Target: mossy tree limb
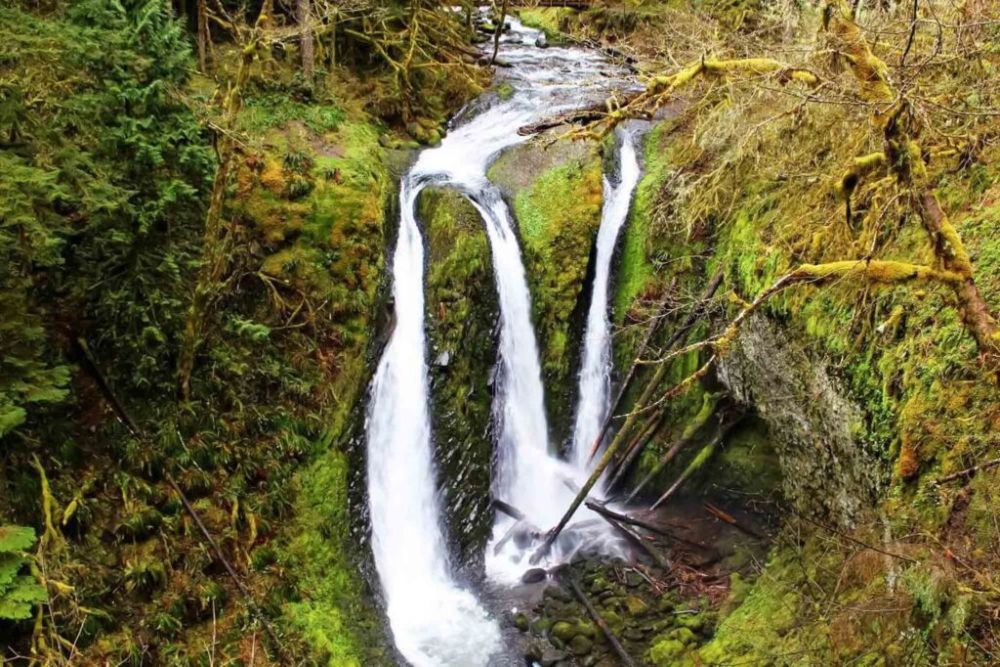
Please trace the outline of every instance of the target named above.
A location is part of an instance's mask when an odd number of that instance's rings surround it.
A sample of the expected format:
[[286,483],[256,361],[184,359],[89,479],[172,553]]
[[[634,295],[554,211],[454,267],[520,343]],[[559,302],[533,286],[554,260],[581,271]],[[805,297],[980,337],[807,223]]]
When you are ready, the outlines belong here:
[[[855,22],[850,6],[843,0],[828,0],[823,10],[824,47],[843,61],[857,84],[859,103],[872,109],[872,122],[883,134],[884,150],[856,158],[837,184],[837,191],[847,199],[849,208],[850,195],[864,176],[885,169],[893,176],[929,236],[935,259],[935,267],[893,262],[871,261],[863,268],[850,260],[800,268],[798,275],[822,280],[862,273],[871,282],[889,284],[914,280],[935,280],[949,284],[954,292],[961,321],[974,340],[996,379],[1000,380],[1000,325],[975,282],[973,267],[959,235],[945,213],[927,173],[925,160],[917,140],[919,127],[911,103],[891,82],[888,66],[874,54],[860,26]],[[672,74],[652,77],[644,91],[622,104],[612,99],[604,116],[576,132],[584,136],[603,135],[628,118],[648,116],[672,99],[676,92],[702,77],[716,76],[777,74],[782,81],[799,81],[815,87],[820,83],[819,77],[808,70],[791,67],[769,58],[753,58],[737,60],[704,59],[687,65]],[[801,279],[789,274],[790,282]]]

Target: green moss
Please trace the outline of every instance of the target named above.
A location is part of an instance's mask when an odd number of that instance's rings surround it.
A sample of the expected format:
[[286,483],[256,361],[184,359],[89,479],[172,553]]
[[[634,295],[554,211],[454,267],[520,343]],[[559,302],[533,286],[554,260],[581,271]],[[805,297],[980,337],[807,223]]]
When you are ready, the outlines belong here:
[[285,621],[300,633],[320,662],[335,667],[359,667],[384,658],[378,650],[378,618],[371,604],[364,599],[362,584],[357,568],[348,555],[350,519],[347,515],[347,468],[345,455],[335,450],[324,452],[296,477],[298,491],[293,522],[286,532],[291,537],[283,553],[283,566],[295,572],[296,588],[302,599],[284,605]]
[[600,160],[596,153],[590,152],[579,158],[573,158],[543,171],[524,189],[516,193],[514,209],[519,227],[540,350],[550,416],[557,426],[568,419],[573,387],[572,369],[576,361],[576,341],[580,335],[579,318],[573,318],[581,305],[578,301],[584,285],[589,255],[600,221],[602,194],[602,173]]
[[[794,555],[783,551],[774,554],[746,597],[720,624],[711,640],[697,652],[699,656],[707,665],[722,665],[731,662],[751,662],[760,661],[765,665],[774,655],[782,655],[799,648],[796,636],[788,633],[798,622],[801,597],[799,586],[803,584]],[[746,593],[738,588],[734,593],[741,596]]]
[[320,134],[337,129],[338,125],[345,119],[345,112],[333,104],[307,104],[293,99],[286,94],[270,93],[263,93],[248,97],[241,115],[239,126],[242,131],[257,135],[262,134],[274,128],[285,126],[289,122],[301,122],[314,132]]
[[518,224],[527,279],[532,298],[533,317],[540,348],[550,425],[558,438],[568,428],[575,386],[571,372],[576,362],[586,305],[581,300],[590,254],[599,224],[602,194],[602,167],[597,145],[592,142],[557,141],[553,143],[532,142],[506,150],[491,167],[488,176],[513,202],[513,212]]
[[551,44],[559,44],[562,39],[562,33],[569,32],[571,19],[577,14],[575,9],[563,7],[539,7],[535,8],[518,10],[518,16],[526,26],[542,30]]
[[739,490],[745,493],[767,495],[780,490],[782,479],[780,463],[769,436],[766,422],[756,417],[748,417],[725,437],[725,445],[712,465],[711,483],[726,488]]
[[668,123],[661,123],[651,130],[644,140],[643,176],[637,186],[621,243],[621,253],[616,272],[613,306],[614,318],[617,323],[622,323],[635,298],[642,292],[653,275],[652,248],[650,244],[650,234],[654,221],[657,204],[671,168],[669,151],[666,146],[671,128]]

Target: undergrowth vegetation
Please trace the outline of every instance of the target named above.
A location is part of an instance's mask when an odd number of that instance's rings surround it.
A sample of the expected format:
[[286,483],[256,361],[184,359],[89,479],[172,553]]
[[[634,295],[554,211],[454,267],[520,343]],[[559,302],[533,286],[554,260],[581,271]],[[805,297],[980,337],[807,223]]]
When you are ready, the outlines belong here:
[[[989,663],[996,650],[995,591],[987,572],[996,567],[997,530],[985,521],[999,510],[990,487],[996,470],[983,469],[969,485],[966,477],[937,481],[994,456],[1000,412],[989,354],[977,348],[946,285],[919,282],[889,287],[844,279],[823,287],[798,287],[770,297],[762,311],[810,350],[816,364],[832,374],[863,413],[863,421],[852,426],[857,441],[879,461],[884,499],[837,533],[791,518],[768,563],[699,655],[708,664],[777,660],[779,664],[880,660],[887,664]],[[712,274],[722,272],[727,299],[717,301],[714,319],[722,324],[795,267],[853,258],[932,263],[926,233],[889,176],[860,182],[846,206],[841,177],[855,158],[881,149],[883,140],[863,105],[847,104],[850,72],[823,70],[824,56],[808,64],[832,79],[814,91],[751,76],[711,77],[692,92],[677,91],[674,117],[660,122],[646,138],[646,166],[623,245],[615,305],[617,317],[626,324],[621,339],[636,341],[659,296],[674,277],[690,301]],[[997,148],[992,110],[996,101],[996,32],[988,20],[967,40],[950,27],[930,28],[935,22],[919,23],[908,47],[909,8],[891,11],[865,9],[857,20],[886,36],[872,47],[891,67],[894,81],[921,80],[920,92],[911,92],[921,110],[929,177],[973,260],[975,282],[995,314],[998,308],[996,214]],[[762,26],[782,40],[749,49],[746,34],[727,32],[710,46],[713,57],[811,51],[822,16],[802,7]],[[696,60],[705,47],[681,41],[670,50],[677,61]],[[980,14],[948,15],[956,23],[990,18],[989,8],[977,4]],[[784,468],[785,486],[797,484],[793,468]],[[619,352],[623,363],[634,355],[634,343]],[[898,66],[905,47],[909,65]]]
[[[246,103],[235,125],[239,146],[223,212],[227,231],[224,287],[209,313],[187,403],[177,402],[174,370],[188,302],[201,260],[202,227],[216,163],[212,133],[220,127],[216,81],[195,74],[189,37],[163,2],[87,0],[53,12],[10,6],[0,9],[0,163],[0,250],[3,260],[0,395],[0,520],[45,528],[26,568],[30,542],[3,549],[2,607],[21,622],[2,625],[0,644],[47,663],[173,664],[255,658],[365,665],[384,662],[381,628],[359,574],[360,556],[349,546],[346,460],[340,440],[367,379],[366,359],[383,259],[383,228],[390,190],[380,138],[384,130],[352,94],[318,85],[306,90],[287,60],[257,60],[243,92]],[[236,62],[225,43],[217,44],[215,77],[224,84]],[[218,547],[207,542],[195,515]]]

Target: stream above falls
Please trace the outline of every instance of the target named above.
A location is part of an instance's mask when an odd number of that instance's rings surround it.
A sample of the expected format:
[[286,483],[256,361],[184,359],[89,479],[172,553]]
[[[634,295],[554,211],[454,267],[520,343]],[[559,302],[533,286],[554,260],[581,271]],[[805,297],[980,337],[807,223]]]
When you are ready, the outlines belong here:
[[[627,71],[608,61],[602,54],[588,49],[534,46],[541,33],[512,20],[502,43],[501,58],[511,66],[497,73],[512,94],[451,129],[439,146],[422,151],[400,184],[400,231],[391,259],[396,324],[381,359],[372,384],[366,424],[368,495],[372,529],[372,548],[394,641],[404,658],[417,667],[505,664],[498,622],[472,590],[457,581],[444,536],[430,421],[424,286],[425,247],[415,212],[418,193],[430,185],[455,188],[469,199],[482,217],[490,242],[500,313],[498,375],[493,410],[496,460],[491,493],[521,510],[526,518],[517,526],[512,518],[499,514],[485,556],[485,573],[498,586],[518,583],[543,531],[554,525],[588,475],[586,460],[575,455],[570,462],[559,459],[549,439],[537,342],[531,319],[531,301],[513,218],[499,190],[485,177],[489,165],[505,149],[527,140],[516,129],[546,116],[599,102],[629,83]],[[605,216],[613,219],[613,231],[601,230],[598,273],[604,283],[594,293],[603,303],[594,306],[587,326],[603,327],[588,339],[581,375],[581,420],[591,432],[593,416],[606,409],[610,367],[608,350],[607,281],[614,240],[625,219],[638,172],[631,136],[619,136],[628,162],[615,183],[605,181]],[[541,566],[563,563],[582,547],[608,555],[625,553],[621,538],[588,511],[581,511]]]

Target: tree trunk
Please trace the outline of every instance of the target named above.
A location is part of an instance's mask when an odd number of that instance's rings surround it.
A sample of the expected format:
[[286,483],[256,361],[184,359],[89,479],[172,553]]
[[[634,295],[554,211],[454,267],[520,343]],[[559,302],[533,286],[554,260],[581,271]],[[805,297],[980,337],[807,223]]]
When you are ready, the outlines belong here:
[[296,11],[297,9],[297,18],[301,33],[301,46],[302,68],[303,75],[308,84],[312,84],[314,77],[315,70],[314,63],[314,37],[311,22],[311,0],[297,0]]
[[207,57],[209,37],[209,31],[207,14],[207,10],[205,4],[205,0],[197,0],[197,10],[196,14],[197,28],[197,55],[199,71],[203,74],[207,74]]
[[996,377],[1000,380],[1000,329],[995,318],[975,282],[971,263],[958,235],[941,206],[935,193],[929,187],[916,197],[915,206],[942,269],[959,274],[964,279],[952,285],[956,297],[960,319],[975,341],[979,350]]
[[200,345],[206,312],[216,293],[226,265],[226,237],[224,233],[222,216],[227,186],[235,157],[237,143],[232,129],[242,108],[242,93],[262,39],[261,33],[269,18],[273,4],[272,0],[265,0],[252,32],[241,46],[241,56],[235,77],[230,81],[222,105],[222,121],[223,131],[219,133],[217,148],[219,164],[214,178],[209,208],[206,213],[202,245],[202,263],[187,314],[178,357],[177,376],[179,396],[185,401],[190,400],[190,380],[197,350]]
[[497,58],[499,47],[500,38],[505,24],[508,4],[508,0],[503,0],[499,20],[495,28],[493,53],[490,61],[491,65],[495,63]]

